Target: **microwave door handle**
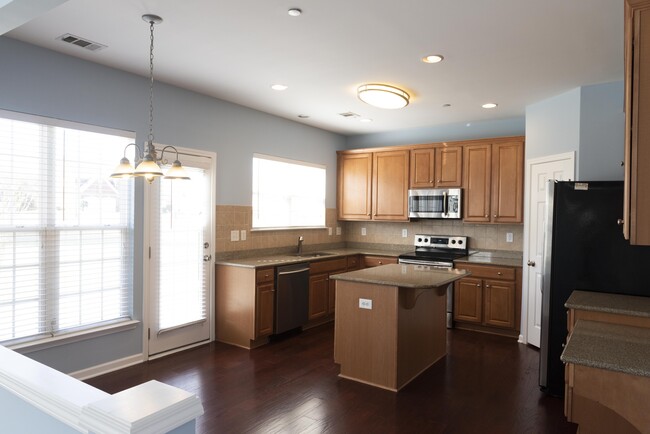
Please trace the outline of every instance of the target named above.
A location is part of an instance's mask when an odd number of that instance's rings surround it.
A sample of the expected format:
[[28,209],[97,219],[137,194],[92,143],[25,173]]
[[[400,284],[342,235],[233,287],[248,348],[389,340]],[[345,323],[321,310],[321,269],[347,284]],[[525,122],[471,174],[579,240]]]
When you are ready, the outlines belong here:
[[443,192],[443,214],[445,217],[448,213],[448,194],[447,192]]

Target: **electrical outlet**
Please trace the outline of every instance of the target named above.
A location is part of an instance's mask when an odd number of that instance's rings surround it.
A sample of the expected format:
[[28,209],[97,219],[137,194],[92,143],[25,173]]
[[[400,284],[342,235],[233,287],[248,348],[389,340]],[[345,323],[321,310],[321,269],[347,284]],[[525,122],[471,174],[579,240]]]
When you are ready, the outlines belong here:
[[231,233],[231,241],[239,241],[239,231],[237,230],[232,230]]
[[512,243],[513,241],[513,233],[509,232],[507,232],[506,235],[506,242],[508,243]]
[[407,238],[408,234],[408,230],[404,228],[403,230],[402,228],[402,236],[403,238]]
[[240,233],[240,239],[241,241],[245,241],[247,239],[247,235],[246,230],[241,230]]
[[361,309],[365,309],[372,310],[372,300],[370,299],[359,298],[359,308]]
[[364,227],[362,227],[361,230],[361,234],[362,236],[366,236],[367,234],[366,228]]
[[332,227],[328,227],[328,235],[331,236],[332,236],[333,232],[333,231]]
[[339,236],[340,236],[342,231],[341,232],[341,228],[342,227],[338,226],[336,228],[336,235]]

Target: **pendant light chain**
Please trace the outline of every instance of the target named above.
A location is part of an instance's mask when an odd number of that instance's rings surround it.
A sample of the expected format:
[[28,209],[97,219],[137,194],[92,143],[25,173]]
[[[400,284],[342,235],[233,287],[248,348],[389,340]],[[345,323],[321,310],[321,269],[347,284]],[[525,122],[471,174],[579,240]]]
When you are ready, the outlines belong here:
[[150,117],[149,128],[148,141],[150,145],[153,145],[154,136],[153,133],[153,96],[154,74],[154,63],[153,65],[154,56],[153,52],[154,46],[154,21],[150,21],[150,108]]

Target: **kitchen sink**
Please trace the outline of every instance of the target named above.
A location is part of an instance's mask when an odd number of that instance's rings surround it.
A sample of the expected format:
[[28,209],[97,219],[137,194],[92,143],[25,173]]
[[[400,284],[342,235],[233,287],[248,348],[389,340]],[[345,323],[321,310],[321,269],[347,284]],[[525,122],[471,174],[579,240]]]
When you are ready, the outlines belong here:
[[335,254],[324,252],[312,252],[308,253],[294,254],[292,256],[298,257],[301,258],[315,258],[327,256],[332,256]]

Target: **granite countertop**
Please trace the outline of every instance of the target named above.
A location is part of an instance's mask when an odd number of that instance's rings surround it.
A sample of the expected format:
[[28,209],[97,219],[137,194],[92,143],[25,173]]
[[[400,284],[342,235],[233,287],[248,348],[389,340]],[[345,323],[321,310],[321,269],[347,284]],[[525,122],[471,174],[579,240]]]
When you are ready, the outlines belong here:
[[497,251],[482,250],[480,251],[470,251],[470,255],[454,260],[454,264],[466,264],[489,265],[507,266],[516,267],[522,267],[523,263],[523,253],[518,251]]
[[566,302],[565,307],[569,309],[576,309],[617,314],[621,314],[640,317],[650,317],[650,297],[635,296],[587,291],[574,290]]
[[323,256],[309,257],[310,252],[304,252],[302,257],[297,256],[290,254],[281,254],[259,257],[255,257],[235,259],[219,260],[214,263],[220,265],[225,265],[249,268],[267,267],[294,264],[292,263],[312,262],[322,260],[335,259],[340,257],[358,254],[383,256],[392,257],[398,257],[404,251],[345,248],[341,249],[326,249],[319,252],[328,254]]
[[419,289],[441,287],[470,274],[472,274],[464,270],[452,269],[434,269],[424,266],[400,264],[390,264],[381,266],[369,268],[338,274],[330,276],[330,279],[374,284],[390,286],[395,286]]
[[579,320],[574,327],[572,334],[561,356],[561,360],[565,363],[570,363],[625,373],[627,374],[650,377],[650,328],[644,328],[591,321]]

